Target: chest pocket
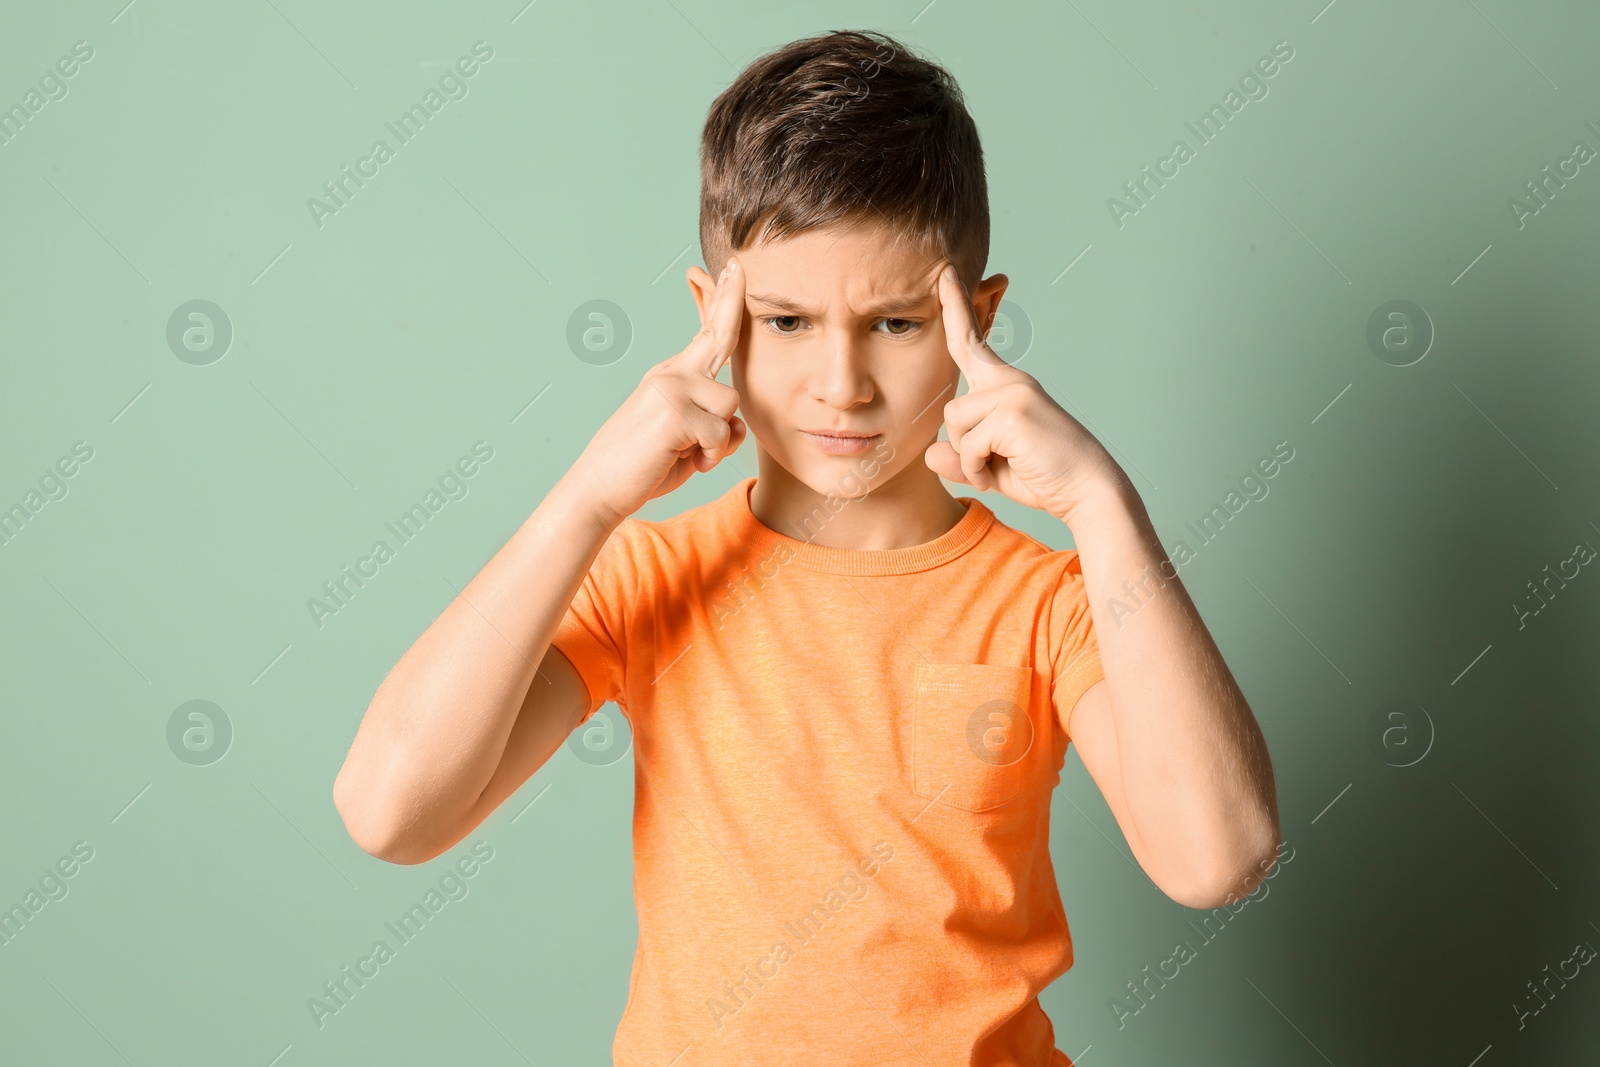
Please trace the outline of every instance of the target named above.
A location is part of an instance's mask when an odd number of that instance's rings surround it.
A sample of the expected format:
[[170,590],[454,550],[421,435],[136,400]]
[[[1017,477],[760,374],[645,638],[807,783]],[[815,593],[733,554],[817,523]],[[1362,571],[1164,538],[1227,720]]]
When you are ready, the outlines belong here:
[[968,663],[923,664],[916,666],[913,753],[913,788],[919,796],[971,812],[983,812],[1007,803],[1038,783],[1049,738],[1041,737],[1031,714],[1032,668]]

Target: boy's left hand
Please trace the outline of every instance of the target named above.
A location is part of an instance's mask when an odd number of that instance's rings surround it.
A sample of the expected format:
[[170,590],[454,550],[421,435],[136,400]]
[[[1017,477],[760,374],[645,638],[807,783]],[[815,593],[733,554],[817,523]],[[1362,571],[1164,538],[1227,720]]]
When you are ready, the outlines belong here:
[[924,452],[927,466],[945,479],[971,485],[980,491],[995,490],[1024,505],[1043,510],[1066,522],[1082,499],[1111,477],[1126,478],[1108,452],[1082,425],[1055,402],[1034,377],[1002,361],[981,337],[970,301],[953,268],[946,265],[937,282],[946,341],[950,355],[968,382],[968,392],[948,402],[943,408],[949,441],[936,441]]

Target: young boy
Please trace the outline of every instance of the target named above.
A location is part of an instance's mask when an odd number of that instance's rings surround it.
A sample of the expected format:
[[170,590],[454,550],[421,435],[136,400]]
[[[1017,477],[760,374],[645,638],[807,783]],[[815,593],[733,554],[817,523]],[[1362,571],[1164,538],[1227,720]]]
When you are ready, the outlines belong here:
[[[1249,893],[1271,868],[1279,832],[1269,758],[1254,717],[1166,556],[1134,487],[1104,448],[1027,374],[1002,362],[983,341],[1008,282],[1000,273],[980,280],[989,249],[987,192],[978,133],[949,74],[880,34],[836,33],[794,43],[753,63],[711,107],[702,144],[701,240],[709,272],[687,271],[703,327],[682,352],[654,366],[523,525],[401,659],[376,693],[333,789],[352,839],[391,863],[419,864],[451,848],[518,789],[603,702],[616,701],[632,724],[636,773],[634,836],[639,942],[613,1056],[624,1067],[783,1064],[1067,1065],[1036,995],[1072,964],[1072,946],[1047,846],[1050,797],[1072,740],[1150,879],[1180,904],[1207,909]],[[758,471],[713,501],[661,522],[632,519],[634,511],[729,457],[754,433]],[[1069,527],[1078,550],[1054,550],[1000,522],[979,498],[951,496],[940,477],[1047,511]],[[1091,608],[1136,591],[1131,619]]]

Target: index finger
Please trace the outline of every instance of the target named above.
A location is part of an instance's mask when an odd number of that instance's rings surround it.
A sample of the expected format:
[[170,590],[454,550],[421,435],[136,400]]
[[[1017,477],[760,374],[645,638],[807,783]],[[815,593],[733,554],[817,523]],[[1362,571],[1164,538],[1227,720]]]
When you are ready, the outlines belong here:
[[711,337],[697,366],[709,377],[715,378],[737,347],[745,306],[745,286],[744,273],[736,259],[730,258],[723,275],[717,282],[710,319]]
[[948,264],[941,271],[937,281],[947,348],[971,387],[980,365],[1003,362],[982,339],[971,303],[953,265]]

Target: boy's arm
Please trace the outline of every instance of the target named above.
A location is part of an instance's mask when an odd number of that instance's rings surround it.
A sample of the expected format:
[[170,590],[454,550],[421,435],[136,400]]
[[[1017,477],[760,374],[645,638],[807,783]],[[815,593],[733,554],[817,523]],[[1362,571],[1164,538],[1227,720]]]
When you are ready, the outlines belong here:
[[737,345],[744,309],[742,271],[725,269],[700,330],[682,352],[649,368],[634,391],[598,431],[575,463],[517,531],[400,659],[375,694],[333,786],[334,803],[353,839],[367,852],[390,862],[412,864],[432,859],[466,835],[551,756],[592,701],[576,671],[550,641],[607,539],[628,515],[734,452],[747,433],[736,390],[714,379]]
[[[969,391],[944,405],[948,440],[934,442],[924,460],[939,475],[1045,510],[1066,522],[1076,543],[1104,676],[1064,713],[1068,732],[1148,875],[1169,897],[1191,907],[1213,907],[1250,891],[1272,866],[1279,833],[1274,780],[1264,739],[1236,682],[1171,565],[1132,483],[1102,445],[1055,402],[1033,377],[1005,363],[982,341],[973,307],[954,270],[947,267],[938,280],[946,345],[968,383]],[[1124,582],[1147,583],[1151,577],[1163,586],[1120,626],[1098,607],[1125,593]],[[1001,290],[990,289],[984,314],[992,315]]]
[[[1211,908],[1249,893],[1271,868],[1279,833],[1274,779],[1266,744],[1248,704],[1160,544],[1142,501],[1120,469],[1103,486],[1086,494],[1075,511],[1065,516],[1078,550],[1104,677],[1067,710],[1065,726],[1146,873],[1170,898],[1189,907]],[[1127,602],[1128,581],[1141,593],[1134,615],[1114,620],[1105,608],[1115,598]]]
[[393,863],[423,863],[454,845],[553,754],[589,704],[582,683],[549,642],[596,556],[614,528],[577,484],[564,477],[506,543],[396,663],[375,694],[334,783],[334,802],[352,838],[368,853]]

